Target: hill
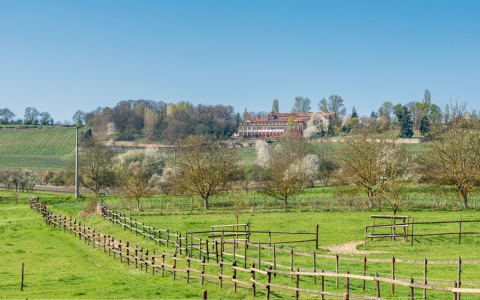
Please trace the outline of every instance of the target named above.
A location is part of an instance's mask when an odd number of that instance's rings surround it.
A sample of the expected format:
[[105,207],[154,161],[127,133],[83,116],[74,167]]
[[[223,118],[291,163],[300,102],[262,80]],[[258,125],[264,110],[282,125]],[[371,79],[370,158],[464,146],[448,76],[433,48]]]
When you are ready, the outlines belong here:
[[75,130],[71,128],[66,128],[57,126],[51,127],[44,127],[20,129],[8,128],[0,130],[0,169],[9,169],[26,168],[36,170],[55,170],[62,169],[67,161],[73,154],[75,147]]

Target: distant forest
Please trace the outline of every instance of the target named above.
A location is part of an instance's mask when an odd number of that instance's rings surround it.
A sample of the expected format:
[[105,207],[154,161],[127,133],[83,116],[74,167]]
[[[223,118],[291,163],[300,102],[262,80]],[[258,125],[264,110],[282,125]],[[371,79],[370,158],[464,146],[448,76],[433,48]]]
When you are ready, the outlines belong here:
[[167,104],[161,101],[157,102],[149,100],[129,100],[120,102],[114,107],[98,108],[88,113],[78,111],[74,116],[74,122],[83,122],[95,132],[101,135],[110,135],[109,131],[115,131],[119,140],[130,140],[140,137],[145,137],[149,139],[173,141],[185,138],[190,135],[208,135],[227,136],[236,131],[241,115],[235,114],[233,106],[215,105],[193,105],[187,101],[183,101],[176,104]]

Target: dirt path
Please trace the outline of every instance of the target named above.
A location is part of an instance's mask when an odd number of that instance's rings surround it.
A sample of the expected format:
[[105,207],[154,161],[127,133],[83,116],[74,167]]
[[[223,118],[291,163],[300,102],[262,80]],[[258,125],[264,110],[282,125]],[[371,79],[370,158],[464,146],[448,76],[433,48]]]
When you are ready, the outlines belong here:
[[344,244],[338,245],[334,245],[324,246],[320,248],[326,249],[334,253],[343,254],[363,254],[363,255],[371,253],[381,253],[381,251],[377,251],[373,250],[369,251],[365,250],[357,250],[356,246],[360,244],[364,243],[364,241],[352,241]]

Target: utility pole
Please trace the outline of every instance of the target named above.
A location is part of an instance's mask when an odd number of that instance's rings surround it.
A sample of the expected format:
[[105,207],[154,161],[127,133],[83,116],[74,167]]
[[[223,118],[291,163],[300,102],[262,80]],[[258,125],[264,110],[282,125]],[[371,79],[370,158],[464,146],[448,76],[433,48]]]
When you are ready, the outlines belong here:
[[79,163],[78,156],[78,126],[76,126],[76,144],[75,159],[76,157],[75,164],[75,198],[78,199],[79,197],[79,191],[78,172],[78,161]]

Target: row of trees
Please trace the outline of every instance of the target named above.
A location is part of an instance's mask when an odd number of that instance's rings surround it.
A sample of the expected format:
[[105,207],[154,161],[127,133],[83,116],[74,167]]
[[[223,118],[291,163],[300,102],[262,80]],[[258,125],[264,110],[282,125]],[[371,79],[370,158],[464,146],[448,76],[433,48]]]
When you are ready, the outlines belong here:
[[24,115],[24,119],[15,119],[15,115],[12,111],[7,108],[0,109],[0,124],[14,124],[35,125],[51,125],[55,123],[49,112],[40,112],[34,107],[26,107]]
[[22,192],[30,190],[36,185],[38,181],[38,177],[33,171],[26,169],[20,169],[18,170],[0,170],[0,182],[7,190],[11,190],[15,189],[15,191],[21,190]]
[[129,100],[120,102],[114,107],[98,108],[92,112],[86,113],[78,110],[74,115],[72,120],[76,123],[84,123],[91,127],[94,132],[98,135],[105,135],[108,130],[107,126],[112,122],[118,133],[118,138],[124,140],[132,139],[135,137],[146,137],[150,139],[164,139],[170,141],[174,141],[183,139],[190,135],[200,135],[211,134],[219,136],[232,134],[236,129],[240,118],[239,114],[235,114],[232,106],[216,105],[199,105],[195,106],[187,101],[183,101],[176,104],[167,104],[163,102],[157,102],[149,100]]

